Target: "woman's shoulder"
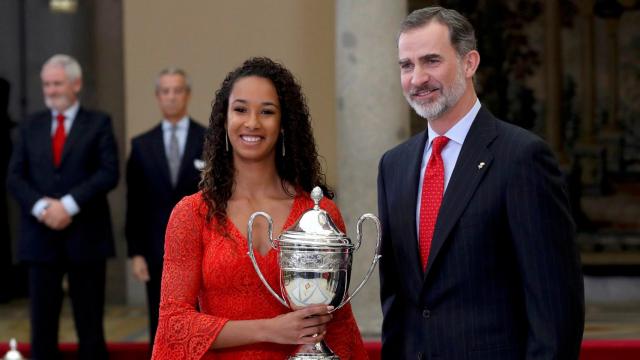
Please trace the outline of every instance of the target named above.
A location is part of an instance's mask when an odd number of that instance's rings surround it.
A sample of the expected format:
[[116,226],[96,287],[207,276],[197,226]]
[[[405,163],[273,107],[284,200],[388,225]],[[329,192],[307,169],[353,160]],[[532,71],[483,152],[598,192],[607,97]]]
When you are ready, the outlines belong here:
[[197,205],[201,203],[204,203],[204,200],[203,195],[201,191],[199,191],[195,193],[190,195],[185,196],[175,205],[178,206],[187,207]]
[[174,212],[197,212],[202,214],[206,214],[206,204],[202,193],[203,192],[199,191],[193,194],[185,196],[178,202],[174,208]]

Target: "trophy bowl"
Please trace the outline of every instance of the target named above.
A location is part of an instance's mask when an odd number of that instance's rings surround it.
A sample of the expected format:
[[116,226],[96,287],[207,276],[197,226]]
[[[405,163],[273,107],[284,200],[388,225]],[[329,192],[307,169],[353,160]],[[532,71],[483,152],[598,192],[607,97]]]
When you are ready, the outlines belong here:
[[[379,219],[373,214],[363,214],[357,222],[357,240],[353,242],[339,230],[327,212],[318,206],[324,194],[319,187],[315,187],[311,194],[314,204],[313,208],[305,211],[292,227],[283,232],[277,239],[273,240],[273,221],[266,212],[257,212],[251,215],[248,224],[248,253],[257,274],[272,295],[285,306],[294,310],[311,305],[324,304],[334,306],[333,312],[345,305],[356,295],[368,280],[380,258],[381,233]],[[260,216],[265,217],[268,222],[268,238],[271,245],[278,253],[280,272],[280,294],[273,290],[264,277],[256,261],[253,246],[253,221]],[[351,295],[348,294],[353,254],[360,248],[362,237],[362,224],[368,218],[375,223],[377,230],[376,250],[370,266],[363,279]],[[289,360],[335,360],[339,359],[323,340],[312,345],[301,345]]]

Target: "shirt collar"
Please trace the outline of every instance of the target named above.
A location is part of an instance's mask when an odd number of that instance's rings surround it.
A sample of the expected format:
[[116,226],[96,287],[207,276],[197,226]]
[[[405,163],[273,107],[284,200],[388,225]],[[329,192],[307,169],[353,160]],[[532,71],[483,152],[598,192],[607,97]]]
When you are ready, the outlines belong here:
[[[475,102],[469,111],[451,128],[443,135],[447,137],[451,140],[461,145],[462,145],[477,114],[480,109],[481,104],[477,98]],[[430,147],[432,142],[435,137],[440,136],[431,127],[428,122],[428,130],[429,142],[428,147]]]
[[[64,111],[62,113],[65,117],[65,119],[75,119],[76,116],[79,110],[79,106],[80,106],[78,101],[75,102],[75,103]],[[57,110],[51,109],[51,113],[54,120],[55,119],[59,113]]]
[[[189,117],[188,116],[185,116],[175,124],[177,125],[177,130],[184,130],[188,128]],[[163,118],[162,123],[162,127],[163,131],[167,131],[171,130],[172,124],[169,120]]]

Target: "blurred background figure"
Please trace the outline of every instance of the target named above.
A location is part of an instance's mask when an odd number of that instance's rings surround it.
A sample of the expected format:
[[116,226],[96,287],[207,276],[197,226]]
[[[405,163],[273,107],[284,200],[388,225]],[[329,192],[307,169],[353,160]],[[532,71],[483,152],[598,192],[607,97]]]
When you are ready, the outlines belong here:
[[106,259],[115,254],[109,208],[106,196],[118,183],[118,165],[116,144],[109,115],[81,107],[78,96],[82,86],[82,71],[77,61],[68,55],[53,55],[43,66],[40,74],[45,103],[48,109],[36,113],[21,122],[17,144],[11,158],[7,183],[9,190],[21,207],[20,238],[18,253],[19,260],[25,261],[29,268],[30,313],[31,329],[31,357],[35,359],[59,358],[58,343],[59,318],[63,299],[62,278],[67,273],[70,294],[79,344],[79,359],[107,359],[107,354],[103,330]]
[[[8,302],[13,296],[15,291],[15,281],[13,275],[13,267],[11,239],[9,228],[9,223],[6,192],[4,190],[0,192],[0,283],[5,285],[0,287],[0,303]],[[4,184],[6,180],[8,166],[12,145],[10,135],[11,129],[14,125],[8,114],[8,105],[10,93],[10,83],[5,79],[0,77],[0,181]]]
[[160,296],[160,285],[163,261],[165,228],[173,207],[183,197],[197,192],[200,179],[200,171],[203,167],[202,154],[205,128],[188,116],[188,108],[191,92],[191,85],[187,75],[182,69],[170,67],[161,71],[156,77],[155,94],[162,117],[161,123],[131,140],[131,151],[127,164],[126,176],[127,190],[127,212],[125,229],[133,275],[138,280],[146,284],[149,318],[150,344],[152,348],[157,326]]

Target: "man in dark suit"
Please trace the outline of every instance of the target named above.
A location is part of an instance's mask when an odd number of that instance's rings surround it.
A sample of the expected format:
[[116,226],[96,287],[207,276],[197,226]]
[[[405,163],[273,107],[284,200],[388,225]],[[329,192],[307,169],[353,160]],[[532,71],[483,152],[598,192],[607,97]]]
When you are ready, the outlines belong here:
[[68,275],[69,291],[78,338],[80,359],[106,359],[107,355],[103,331],[106,259],[114,255],[114,246],[107,193],[117,185],[118,177],[117,150],[110,117],[106,114],[82,108],[78,101],[78,94],[82,86],[82,72],[76,60],[66,55],[55,55],[44,64],[41,73],[44,98],[48,110],[36,113],[20,123],[19,138],[11,158],[7,183],[10,191],[22,208],[18,259],[28,263],[31,319],[31,350],[33,359],[57,359],[60,355],[57,348],[59,319],[63,296],[62,281],[64,274]]
[[548,146],[535,135],[497,119],[479,102],[474,89],[473,77],[480,61],[473,29],[468,20],[454,10],[432,7],[414,11],[403,22],[398,41],[401,84],[405,97],[418,114],[427,119],[427,129],[384,154],[379,164],[378,203],[383,232],[383,250],[380,267],[383,320],[382,335],[382,354],[384,359],[578,359],[584,324],[584,305],[583,284],[578,255],[574,243],[574,231],[562,175]]
[[174,206],[183,197],[197,192],[200,179],[200,171],[205,164],[201,161],[205,128],[189,118],[187,109],[190,96],[190,85],[188,77],[182,69],[168,68],[161,71],[157,77],[155,93],[163,118],[160,124],[132,140],[131,151],[127,166],[127,201],[126,234],[128,245],[128,253],[132,260],[132,270],[135,278],[146,283],[149,313],[150,345],[153,345],[159,314],[160,288],[164,249],[164,239],[167,222]]
[[[0,191],[0,283],[6,284],[0,288],[0,303],[8,302],[16,293],[15,287],[18,283],[13,277],[14,273],[11,238],[9,228],[9,219],[7,199],[7,193],[4,189]],[[12,147],[10,133],[14,124],[9,115],[8,111],[8,107],[10,91],[10,83],[3,78],[0,78],[0,181],[6,182],[8,165]]]

